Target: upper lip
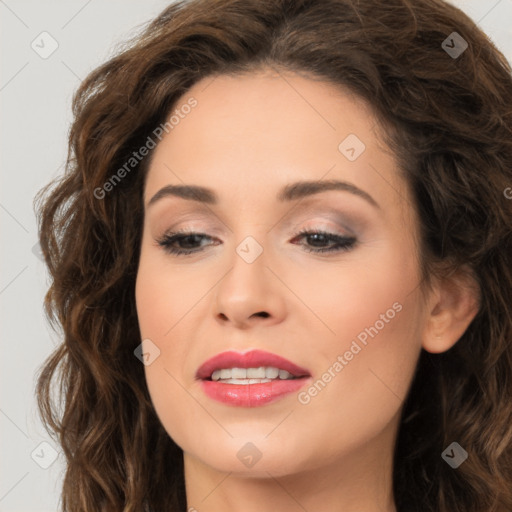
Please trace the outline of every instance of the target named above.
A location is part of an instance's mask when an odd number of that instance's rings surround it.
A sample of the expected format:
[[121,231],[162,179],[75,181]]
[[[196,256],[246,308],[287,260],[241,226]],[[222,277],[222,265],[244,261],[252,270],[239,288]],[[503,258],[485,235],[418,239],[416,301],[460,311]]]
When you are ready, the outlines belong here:
[[220,353],[204,362],[198,369],[196,373],[196,378],[201,379],[207,379],[211,377],[213,371],[222,369],[233,368],[246,368],[269,367],[274,367],[285,370],[297,377],[306,376],[310,375],[309,371],[276,354],[261,350],[251,350],[244,353],[233,351],[228,351]]

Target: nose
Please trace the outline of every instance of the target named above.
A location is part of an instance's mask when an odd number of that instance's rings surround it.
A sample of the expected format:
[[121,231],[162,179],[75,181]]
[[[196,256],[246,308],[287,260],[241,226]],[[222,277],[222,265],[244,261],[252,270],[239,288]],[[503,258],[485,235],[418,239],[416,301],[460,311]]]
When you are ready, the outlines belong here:
[[249,263],[242,258],[236,251],[231,259],[232,267],[216,287],[215,302],[215,315],[217,320],[224,325],[230,324],[239,329],[246,329],[263,323],[267,326],[281,322],[284,317],[286,309],[285,299],[286,288],[276,276],[276,272],[267,267],[268,262],[264,250],[253,262]]

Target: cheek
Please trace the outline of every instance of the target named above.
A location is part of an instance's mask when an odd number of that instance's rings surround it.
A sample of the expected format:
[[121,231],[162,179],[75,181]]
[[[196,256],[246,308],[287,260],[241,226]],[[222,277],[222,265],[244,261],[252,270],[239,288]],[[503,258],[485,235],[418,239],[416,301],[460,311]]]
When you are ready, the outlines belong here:
[[[370,438],[381,430],[398,412],[403,403],[412,379],[421,348],[421,303],[418,272],[411,257],[406,255],[406,251],[400,253],[391,251],[384,251],[372,262],[340,271],[339,278],[319,282],[314,288],[317,298],[314,307],[323,312],[322,320],[336,333],[323,336],[324,343],[318,347],[322,363],[317,368],[316,379],[311,387],[307,388],[299,401],[308,413],[301,416],[309,427],[321,431],[324,438],[339,439],[339,446],[349,446],[352,440]],[[333,289],[333,282],[337,282],[337,289]]]
[[360,425],[367,423],[369,412],[377,423],[391,417],[404,399],[411,381],[420,351],[422,311],[417,268],[408,251],[398,251],[389,246],[373,253],[370,258],[361,257],[356,264],[341,265],[334,271],[332,267],[326,269],[325,273],[316,272],[314,280],[306,275],[295,276],[296,289],[302,294],[311,310],[318,313],[318,318],[307,314],[301,330],[305,333],[304,341],[315,340],[314,354],[316,377],[322,381],[312,392],[319,399],[311,418],[313,423],[324,414],[330,415],[339,413],[338,419],[342,422],[347,411],[361,412]]
[[169,340],[173,333],[187,324],[187,312],[197,305],[205,291],[207,284],[199,279],[195,279],[198,273],[188,270],[182,270],[176,265],[170,265],[169,258],[164,251],[143,246],[137,276],[135,293],[138,318],[142,336],[157,340],[163,343]]
[[[329,356],[310,387],[298,398],[302,411],[297,413],[303,428],[313,431],[320,439],[331,439],[332,457],[340,456],[346,449],[358,449],[383,432],[398,416],[407,394],[420,352],[419,335],[414,323],[419,315],[415,301],[411,298],[397,295],[399,306],[395,301],[395,310],[386,299],[379,304],[374,298],[366,303],[367,310],[353,319],[348,312],[339,319],[338,325],[341,331],[345,319],[353,334],[341,337],[337,345],[331,344]],[[382,312],[388,321],[379,320]],[[395,315],[391,317],[389,306]]]
[[[194,337],[194,330],[197,326],[197,319],[191,321],[201,307],[199,300],[211,286],[203,281],[190,279],[191,273],[180,272],[175,265],[171,269],[165,254],[143,246],[137,276],[135,292],[138,320],[142,339],[151,341],[157,348],[158,356],[148,365],[144,367],[147,386],[156,413],[162,425],[169,435],[179,444],[190,435],[193,440],[196,436],[188,426],[205,419],[200,415],[202,409],[194,410],[195,402],[184,388],[185,383],[182,370],[189,357],[190,345]],[[183,421],[183,417],[190,417],[190,421]],[[197,415],[196,420],[192,419],[193,414]]]

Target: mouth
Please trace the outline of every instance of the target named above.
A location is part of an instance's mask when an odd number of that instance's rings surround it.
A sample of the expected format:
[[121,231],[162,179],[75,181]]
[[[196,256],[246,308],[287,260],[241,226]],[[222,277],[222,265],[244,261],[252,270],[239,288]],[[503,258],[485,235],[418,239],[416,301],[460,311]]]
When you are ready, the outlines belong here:
[[202,387],[207,396],[228,405],[250,407],[265,405],[299,389],[312,379],[309,371],[278,355],[259,350],[253,350],[245,353],[240,353],[232,351],[224,352],[208,360],[200,366],[196,373],[196,379],[201,381]]
[[200,366],[196,373],[196,378],[201,380],[216,381],[227,383],[248,383],[260,383],[260,381],[283,380],[292,380],[310,376],[309,371],[276,354],[260,350],[252,350],[244,353],[240,353],[233,351],[224,352],[219,354],[208,360]]

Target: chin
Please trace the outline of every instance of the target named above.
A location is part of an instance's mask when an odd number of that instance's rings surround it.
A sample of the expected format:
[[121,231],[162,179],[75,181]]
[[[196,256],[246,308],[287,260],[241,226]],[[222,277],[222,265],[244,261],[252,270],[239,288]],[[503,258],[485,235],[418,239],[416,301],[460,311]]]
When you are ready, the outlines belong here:
[[185,447],[185,451],[203,463],[221,472],[230,472],[242,476],[261,478],[269,478],[269,474],[277,477],[299,472],[304,469],[304,452],[298,459],[296,447],[304,443],[292,442],[293,446],[283,448],[282,440],[277,437],[273,440],[263,439],[265,434],[254,438],[254,441],[250,441],[250,436],[246,435],[241,438],[235,438],[223,443],[219,442],[198,446],[194,446],[192,450]]

